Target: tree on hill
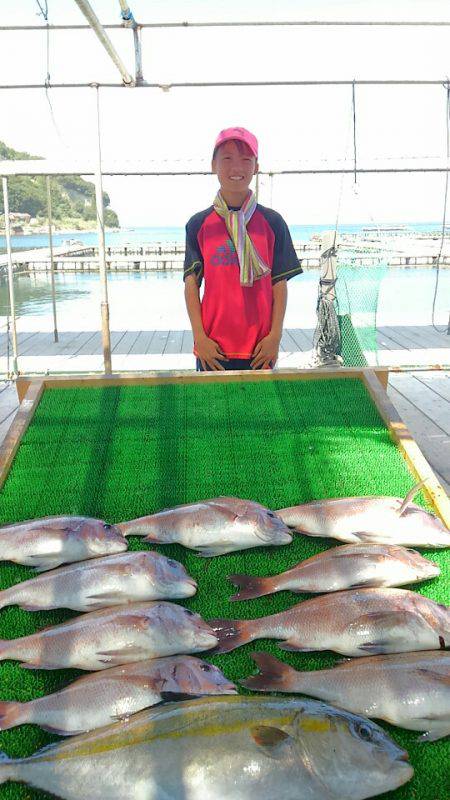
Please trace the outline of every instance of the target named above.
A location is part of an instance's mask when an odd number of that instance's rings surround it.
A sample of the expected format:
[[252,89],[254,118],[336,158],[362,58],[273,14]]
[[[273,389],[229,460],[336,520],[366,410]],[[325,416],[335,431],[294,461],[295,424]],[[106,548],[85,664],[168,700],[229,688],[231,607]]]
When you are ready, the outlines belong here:
[[[53,176],[51,181],[52,201],[52,213],[55,220],[61,220],[65,218],[91,220],[96,220],[95,189],[94,184],[85,180],[78,176]],[[34,217],[47,217],[47,197],[46,180],[44,176],[20,176],[8,178],[9,207],[11,212],[22,213],[27,213]],[[0,141],[0,160],[35,160],[40,158],[29,153],[16,151]],[[103,197],[105,224],[109,226],[119,227],[119,221],[116,213],[109,207],[110,199],[107,193],[103,191]],[[0,192],[0,213],[4,214],[3,197]]]

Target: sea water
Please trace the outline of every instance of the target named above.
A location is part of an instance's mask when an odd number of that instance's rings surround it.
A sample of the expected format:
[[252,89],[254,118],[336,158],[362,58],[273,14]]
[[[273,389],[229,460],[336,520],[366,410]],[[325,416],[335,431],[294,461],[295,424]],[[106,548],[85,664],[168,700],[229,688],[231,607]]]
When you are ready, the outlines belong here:
[[[352,313],[365,316],[368,325],[386,326],[393,325],[447,325],[450,312],[450,270],[427,267],[391,267],[379,273],[379,283],[373,284],[374,271],[368,268],[353,270],[351,275],[338,273],[338,287],[342,313]],[[111,330],[182,330],[190,327],[185,307],[182,271],[150,272],[134,272],[127,273],[108,273],[108,292]],[[71,273],[56,273],[55,280],[58,329],[62,331],[95,331],[100,329],[100,311],[101,293],[98,273]],[[53,331],[50,273],[33,272],[14,276],[16,311],[19,331]],[[317,320],[316,311],[319,282],[319,269],[311,269],[288,281],[288,303],[284,327],[293,328],[314,328]],[[3,277],[0,281],[0,326],[5,329],[9,307],[7,279]],[[370,293],[370,301],[365,300]]]

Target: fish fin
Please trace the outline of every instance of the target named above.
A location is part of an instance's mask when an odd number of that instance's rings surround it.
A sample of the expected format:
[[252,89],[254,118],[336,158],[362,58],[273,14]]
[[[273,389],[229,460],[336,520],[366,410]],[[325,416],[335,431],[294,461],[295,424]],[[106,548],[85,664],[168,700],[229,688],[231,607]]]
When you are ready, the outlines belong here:
[[[157,533],[151,534],[153,533],[150,533],[145,535],[145,536],[142,540],[143,542],[147,542],[161,544],[165,544],[166,542],[160,540]],[[131,535],[135,535],[137,536],[141,535],[135,532],[129,533],[131,534],[124,533],[125,536]]]
[[374,578],[369,577],[365,580],[361,580],[353,584],[349,584],[346,588],[349,590],[364,588],[371,587],[381,586],[381,587],[385,586],[385,581],[381,580],[377,582]]
[[230,552],[241,549],[231,542],[224,542],[220,547],[196,545],[195,550],[197,555],[201,557],[209,557],[223,555]]
[[392,642],[388,640],[376,640],[376,641],[365,643],[358,646],[357,650],[369,655],[388,654],[392,652]]
[[141,647],[135,645],[133,646],[125,647],[103,651],[99,651],[95,654],[99,661],[101,663],[113,665],[120,665],[124,662],[120,661],[124,656],[131,657],[137,661],[144,657],[148,657],[148,651]]
[[228,579],[237,587],[241,590],[229,598],[230,601],[253,599],[270,593],[270,590],[267,590],[267,578],[263,578],[244,574],[233,574],[228,576]]
[[284,746],[289,743],[292,737],[287,733],[279,728],[263,725],[257,725],[250,728],[250,733],[257,746],[268,756],[272,758],[280,758],[284,750]]
[[[367,531],[356,531],[351,534],[347,535],[345,541],[351,543],[361,543],[376,544],[380,544],[379,537],[379,533]],[[353,538],[349,539],[351,535]]]
[[22,724],[25,720],[21,718],[21,713],[23,710],[24,703],[13,701],[0,701],[0,731],[7,730]]
[[212,629],[218,639],[218,646],[214,648],[213,653],[224,653],[229,652],[240,646],[249,642],[253,639],[251,627],[256,622],[253,620],[238,620],[217,618],[208,620],[208,624]]
[[39,723],[39,727],[45,731],[56,734],[62,736],[73,736],[88,732],[88,729],[71,730],[67,730],[52,726]]
[[[385,633],[385,638],[379,640],[375,639],[359,644],[357,648],[363,652],[382,654],[395,651],[394,647],[407,644],[411,646],[415,635],[422,631],[425,625],[423,618],[411,612],[401,611],[380,612],[369,613],[360,617],[348,626],[347,633],[357,639],[363,639],[378,621],[380,622]],[[439,642],[438,636],[436,636],[436,649]],[[389,637],[389,630],[392,630],[392,638]]]
[[51,561],[47,561],[39,565],[32,567],[35,573],[39,574],[43,572],[49,571],[63,565],[64,561],[60,559],[55,559]]
[[397,511],[398,516],[401,516],[406,510],[408,506],[413,500],[416,495],[419,491],[425,484],[427,481],[427,479],[422,480],[418,483],[408,492]]
[[[429,730],[424,733],[418,737],[417,741],[422,742],[429,742],[436,741],[440,739],[450,735],[450,725],[447,727],[443,727],[439,729]],[[428,722],[425,720],[423,721],[426,723]]]
[[86,596],[86,600],[89,601],[88,604],[89,609],[99,609],[106,606],[115,604],[121,601],[125,596],[124,591],[118,591],[114,592],[101,592],[93,594]]
[[442,684],[446,686],[450,686],[450,675],[446,674],[439,673],[435,671],[422,668],[417,668],[416,672],[437,683]]
[[258,666],[260,673],[240,682],[240,684],[249,689],[261,691],[293,691],[292,686],[292,680],[297,675],[296,670],[266,652],[255,652],[250,655]]
[[[286,525],[292,532],[312,538],[327,538],[323,532],[318,533],[309,531],[303,529],[299,526],[291,525]],[[275,512],[278,513],[280,512]]]
[[284,651],[293,652],[301,652],[306,653],[310,652],[314,652],[319,648],[315,648],[303,647],[293,642],[288,640],[284,642],[277,642],[278,648]]

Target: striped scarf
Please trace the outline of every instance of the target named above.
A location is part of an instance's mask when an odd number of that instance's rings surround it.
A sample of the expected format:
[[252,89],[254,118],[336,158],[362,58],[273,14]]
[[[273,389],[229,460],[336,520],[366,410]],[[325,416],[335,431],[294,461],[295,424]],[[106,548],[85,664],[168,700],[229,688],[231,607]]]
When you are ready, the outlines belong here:
[[214,203],[214,209],[224,220],[228,231],[235,247],[240,268],[240,286],[252,287],[254,281],[270,273],[270,269],[259,255],[247,231],[247,225],[256,209],[257,203],[254,195],[251,191],[240,209],[236,211],[230,210],[219,191],[216,196]]

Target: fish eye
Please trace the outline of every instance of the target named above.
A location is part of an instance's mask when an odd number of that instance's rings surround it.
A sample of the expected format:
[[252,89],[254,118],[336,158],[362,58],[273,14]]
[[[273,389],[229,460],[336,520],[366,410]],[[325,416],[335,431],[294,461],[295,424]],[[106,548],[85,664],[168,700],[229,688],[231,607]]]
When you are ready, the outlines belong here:
[[110,530],[112,527],[112,525],[107,523],[104,523],[103,525],[103,529],[106,530]]
[[273,512],[269,511],[268,510],[267,515],[270,517],[274,518],[275,516],[275,514]]
[[364,724],[360,724],[357,728],[357,731],[361,739],[368,742],[372,741],[372,732],[368,725]]
[[177,562],[175,560],[169,559],[167,561],[168,566],[174,567],[178,566]]
[[194,612],[193,612],[190,610],[185,608],[184,611],[187,615],[192,616],[194,616]]
[[208,664],[204,662],[200,665],[200,669],[207,672],[211,671],[212,667]]

